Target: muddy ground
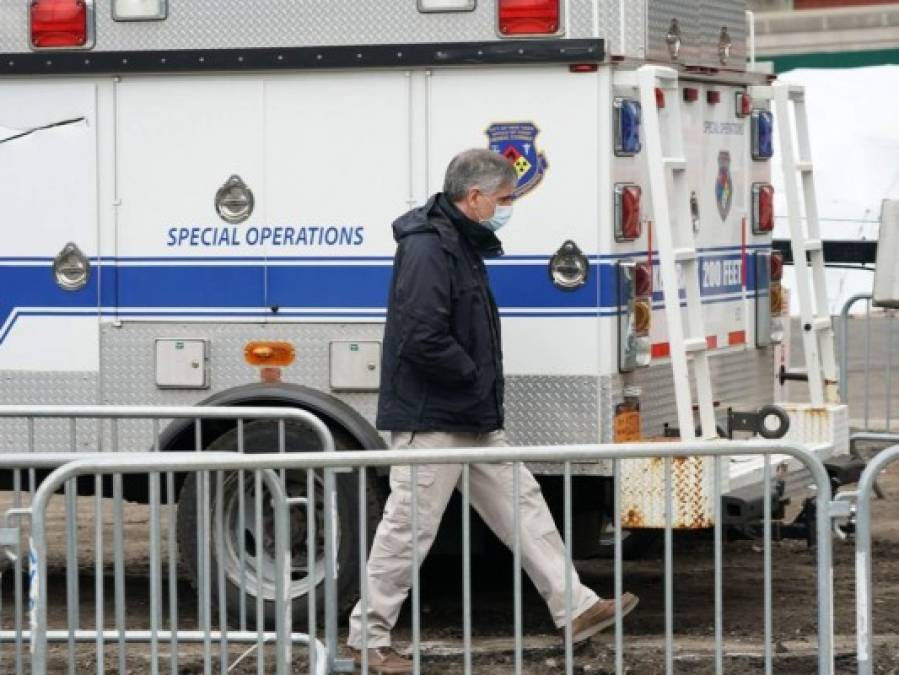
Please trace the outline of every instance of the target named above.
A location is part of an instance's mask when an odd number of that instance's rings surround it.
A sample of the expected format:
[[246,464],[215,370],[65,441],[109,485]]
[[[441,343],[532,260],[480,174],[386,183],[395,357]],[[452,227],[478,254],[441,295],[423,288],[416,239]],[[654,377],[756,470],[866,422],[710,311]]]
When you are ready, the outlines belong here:
[[[815,553],[802,541],[784,540],[773,544],[775,672],[798,674],[816,672],[815,630],[816,616]],[[713,547],[708,533],[676,536],[674,594],[675,668],[678,673],[712,673],[714,660]],[[724,552],[724,606],[725,672],[738,674],[762,672],[763,580],[761,541],[730,540]],[[879,673],[899,673],[899,464],[889,469],[881,482],[888,499],[875,501],[874,616]],[[487,675],[513,672],[511,557],[503,554],[473,559],[473,630],[475,638],[474,672]],[[427,561],[422,571],[422,671],[447,675],[462,673],[462,611],[460,561],[437,557]],[[624,565],[625,588],[641,596],[641,605],[626,621],[624,663],[628,673],[664,673],[664,600],[663,561],[660,555]],[[134,629],[148,627],[149,591],[146,542],[148,525],[146,508],[129,506],[126,511],[127,626]],[[525,581],[524,616],[524,673],[545,675],[564,672],[564,651],[543,604],[530,584]],[[838,673],[854,673],[854,548],[838,540],[834,544],[834,607]],[[81,544],[80,623],[84,629],[94,625],[93,563],[93,500],[80,499],[79,536]],[[63,555],[62,502],[61,498],[51,519],[51,541],[55,542],[48,588],[51,601],[51,628],[66,627],[65,583],[60,571]],[[615,672],[613,635],[605,633],[575,650],[576,673]],[[611,565],[602,559],[578,562],[582,580],[603,595],[609,596],[613,581]],[[196,592],[182,581],[178,589],[180,622],[187,628],[196,622]],[[147,646],[129,645],[126,671],[139,674],[152,672]],[[202,650],[183,644],[179,651],[178,673],[202,672]],[[13,573],[3,574],[2,629],[13,627]],[[77,647],[75,673],[95,672],[97,649],[92,643]],[[394,638],[399,649],[408,649],[411,620],[407,609],[401,617]],[[67,646],[51,647],[51,672],[66,672]],[[11,645],[0,646],[0,673],[14,672],[15,648]],[[114,627],[112,579],[106,578],[106,627]],[[112,645],[105,652],[105,671],[118,672],[117,652]],[[230,672],[256,672],[255,652]],[[163,645],[160,672],[169,672],[168,647]],[[294,672],[305,672],[305,659],[298,647]],[[111,537],[107,534],[105,560],[110,561]],[[232,646],[230,661],[245,649]],[[29,672],[26,644],[22,672]]]

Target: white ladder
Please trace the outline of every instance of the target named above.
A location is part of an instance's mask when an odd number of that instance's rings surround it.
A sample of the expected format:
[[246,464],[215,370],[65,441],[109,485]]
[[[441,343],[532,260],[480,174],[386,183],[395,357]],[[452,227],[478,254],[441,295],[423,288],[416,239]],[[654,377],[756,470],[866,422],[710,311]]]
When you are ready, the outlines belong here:
[[[767,86],[749,87],[753,100],[773,101],[775,120],[778,129],[792,250],[802,325],[803,344],[811,404],[822,408],[826,402],[838,402],[836,365],[834,351],[834,334],[828,306],[823,246],[820,233],[813,168],[811,160],[807,115],[803,87],[782,82]],[[801,178],[806,220],[804,229],[801,217],[797,173]],[[798,159],[794,145],[793,126],[795,122],[795,133],[798,144]],[[791,101],[794,115],[790,114]]]
[[[654,231],[657,243],[676,400],[680,438],[686,441],[695,440],[692,396],[689,377],[688,358],[692,357],[702,435],[705,440],[717,438],[706,335],[703,318],[699,282],[699,258],[696,250],[686,173],[687,166],[684,148],[677,71],[667,67],[649,65],[638,68],[637,78],[643,115],[651,197],[655,224]],[[682,273],[686,297],[686,333],[680,305],[678,264]],[[664,112],[657,107],[656,88],[665,93]]]

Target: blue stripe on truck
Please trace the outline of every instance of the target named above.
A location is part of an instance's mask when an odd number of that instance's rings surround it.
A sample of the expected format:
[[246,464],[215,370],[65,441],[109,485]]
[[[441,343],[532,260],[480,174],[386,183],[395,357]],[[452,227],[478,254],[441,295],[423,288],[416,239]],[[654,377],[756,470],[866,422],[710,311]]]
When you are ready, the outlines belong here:
[[[98,313],[148,317],[158,316],[199,317],[272,316],[270,308],[276,305],[286,309],[277,314],[281,317],[383,317],[392,270],[388,264],[364,261],[353,264],[346,260],[271,264],[229,262],[180,261],[167,264],[130,260],[121,264],[105,259],[93,265],[90,280],[84,289],[72,293],[57,288],[50,260],[8,258],[0,262],[0,343],[6,338],[19,315],[51,316]],[[552,285],[546,262],[518,258],[502,264],[487,264],[497,302],[504,316],[600,316],[617,314],[616,291],[616,262],[592,258],[588,283],[575,291],[561,291]],[[733,266],[741,255],[732,251],[701,256],[700,279],[704,302],[737,301],[742,288]],[[747,290],[755,289],[753,265],[748,265]],[[661,291],[656,289],[654,301],[664,300]]]

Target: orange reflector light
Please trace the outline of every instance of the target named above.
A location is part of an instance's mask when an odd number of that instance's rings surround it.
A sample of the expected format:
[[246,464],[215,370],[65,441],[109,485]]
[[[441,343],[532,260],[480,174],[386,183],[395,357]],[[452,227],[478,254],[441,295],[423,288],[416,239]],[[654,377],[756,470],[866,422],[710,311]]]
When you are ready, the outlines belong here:
[[782,314],[783,306],[783,291],[780,283],[771,283],[769,288],[770,308],[771,315],[776,316]]
[[651,320],[652,312],[649,300],[648,298],[635,301],[634,306],[634,328],[636,336],[648,336],[651,325]]
[[272,367],[275,366],[287,366],[293,363],[295,359],[295,351],[294,346],[287,342],[267,341],[249,342],[245,347],[244,354],[246,362],[251,365]]

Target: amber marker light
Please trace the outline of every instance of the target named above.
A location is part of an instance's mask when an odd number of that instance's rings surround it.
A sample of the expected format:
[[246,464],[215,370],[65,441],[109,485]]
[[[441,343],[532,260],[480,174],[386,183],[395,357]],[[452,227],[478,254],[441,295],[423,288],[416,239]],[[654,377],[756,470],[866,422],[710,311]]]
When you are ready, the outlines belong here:
[[295,359],[295,348],[289,342],[269,341],[254,341],[247,343],[244,349],[244,357],[248,365],[270,367],[285,367],[291,365]]

